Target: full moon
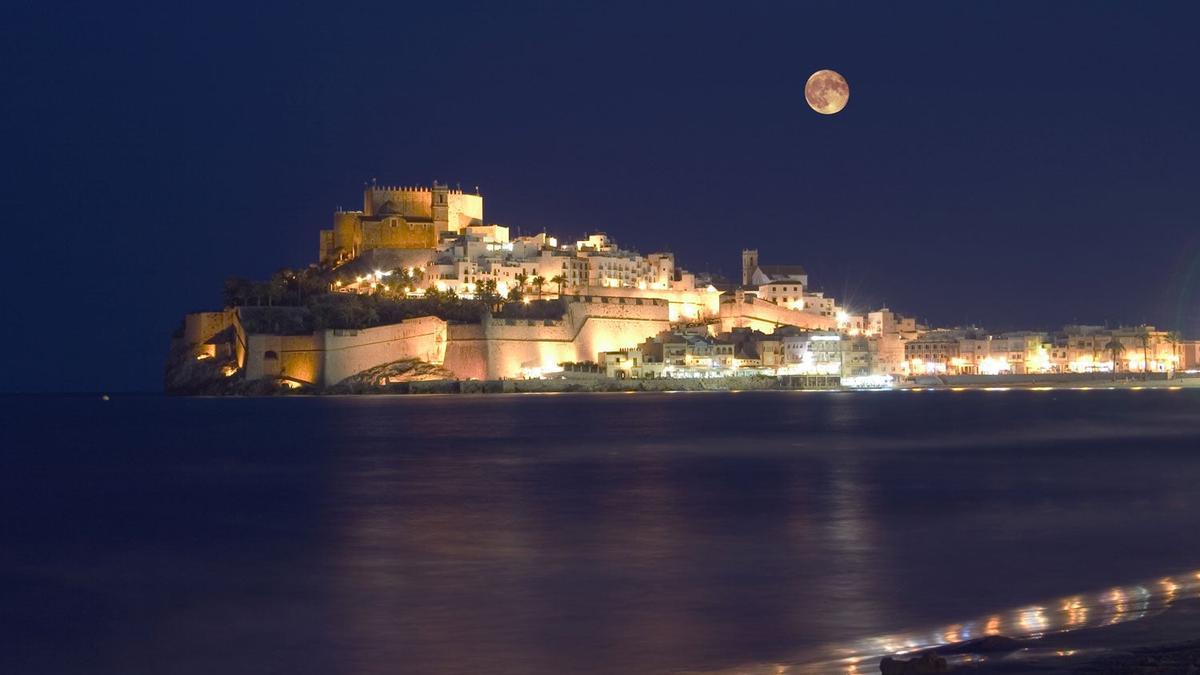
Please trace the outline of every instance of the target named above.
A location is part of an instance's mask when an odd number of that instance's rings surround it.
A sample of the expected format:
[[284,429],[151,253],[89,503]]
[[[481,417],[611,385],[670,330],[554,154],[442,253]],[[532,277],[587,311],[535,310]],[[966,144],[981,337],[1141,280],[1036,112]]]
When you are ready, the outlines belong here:
[[808,78],[805,88],[805,98],[810,107],[816,112],[827,115],[832,115],[842,110],[847,104],[849,97],[849,87],[847,82],[840,74],[833,70],[823,69],[814,73]]

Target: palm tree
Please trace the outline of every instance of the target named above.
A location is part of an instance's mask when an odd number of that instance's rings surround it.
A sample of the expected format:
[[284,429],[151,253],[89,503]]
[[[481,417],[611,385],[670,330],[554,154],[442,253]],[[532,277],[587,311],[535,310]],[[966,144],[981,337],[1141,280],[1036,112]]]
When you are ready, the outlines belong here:
[[487,279],[480,285],[480,289],[477,298],[486,303],[490,310],[494,313],[499,312],[502,299],[499,294],[497,288],[497,282],[493,279]]
[[1149,348],[1151,335],[1148,327],[1143,326],[1139,335],[1142,345],[1143,367],[1143,379],[1146,379],[1146,375],[1148,372],[1150,359]]
[[1179,359],[1178,351],[1179,345],[1182,339],[1181,334],[1177,331],[1171,331],[1167,333],[1166,339],[1172,348],[1172,354],[1170,370],[1172,375],[1176,369]]
[[566,280],[565,276],[560,274],[551,278],[550,281],[556,285],[556,292],[558,295],[562,295],[562,287]]
[[1125,351],[1125,349],[1121,342],[1113,336],[1104,348],[1110,353],[1112,360],[1112,367],[1113,379],[1115,382],[1118,369],[1119,359],[1120,355]]
[[391,284],[400,288],[406,288],[414,285],[414,275],[409,274],[408,268],[399,267],[392,270],[391,279]]
[[523,289],[525,285],[527,280],[529,279],[529,275],[524,272],[520,272],[513,276],[518,285],[516,288]]
[[534,287],[539,298],[541,297],[543,287],[546,281],[545,278],[540,275],[536,275],[532,278],[531,282]]

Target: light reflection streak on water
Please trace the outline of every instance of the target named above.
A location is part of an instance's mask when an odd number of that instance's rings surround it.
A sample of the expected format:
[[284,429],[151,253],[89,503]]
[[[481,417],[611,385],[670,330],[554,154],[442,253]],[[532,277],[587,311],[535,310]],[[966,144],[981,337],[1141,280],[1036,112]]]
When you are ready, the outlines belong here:
[[1021,609],[1019,622],[1023,633],[1033,637],[1041,637],[1047,629],[1048,622],[1044,612],[1044,608],[1037,606]]
[[[854,673],[873,672],[882,656],[900,655],[986,636],[999,635],[1016,638],[1035,639],[1046,635],[1135,621],[1165,609],[1176,601],[1200,597],[1200,570],[1137,584],[1066,597],[1045,603],[1025,606],[983,617],[977,620],[952,624],[929,631],[882,635],[826,648],[818,661],[772,664],[768,667],[742,667],[729,671],[743,673],[768,672],[796,674],[819,673]],[[1070,655],[1074,650],[1061,650],[1062,655]],[[968,656],[968,660],[979,660]]]

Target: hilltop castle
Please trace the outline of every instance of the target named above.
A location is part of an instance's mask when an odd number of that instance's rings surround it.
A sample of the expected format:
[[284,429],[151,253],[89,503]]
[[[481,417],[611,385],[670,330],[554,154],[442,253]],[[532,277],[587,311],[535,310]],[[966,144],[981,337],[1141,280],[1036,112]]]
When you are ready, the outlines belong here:
[[483,225],[483,197],[479,194],[468,194],[435,181],[431,187],[415,186],[408,187],[365,185],[363,192],[363,209],[359,211],[337,211],[334,215],[332,229],[320,231],[319,260],[324,263],[356,258],[368,250],[381,249],[435,249],[442,233],[458,234],[470,225]]

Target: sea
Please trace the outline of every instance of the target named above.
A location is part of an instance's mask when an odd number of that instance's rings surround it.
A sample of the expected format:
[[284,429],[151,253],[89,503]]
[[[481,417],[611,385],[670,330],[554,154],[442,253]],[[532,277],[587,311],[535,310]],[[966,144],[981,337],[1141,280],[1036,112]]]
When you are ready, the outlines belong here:
[[1200,390],[1046,390],[993,391],[745,392],[234,398],[178,398],[146,395],[6,396],[0,402],[0,673],[198,674],[329,673],[877,673],[879,657],[991,635],[1028,638],[1033,646],[1002,657],[1044,666],[1043,638],[1060,654],[1102,649],[1111,634],[1130,644],[1171,637],[1173,612],[1200,597]]

